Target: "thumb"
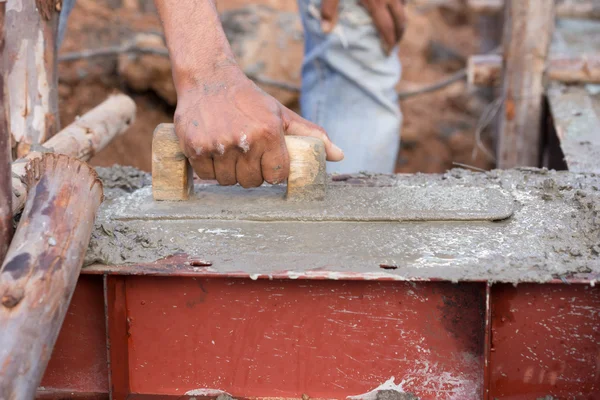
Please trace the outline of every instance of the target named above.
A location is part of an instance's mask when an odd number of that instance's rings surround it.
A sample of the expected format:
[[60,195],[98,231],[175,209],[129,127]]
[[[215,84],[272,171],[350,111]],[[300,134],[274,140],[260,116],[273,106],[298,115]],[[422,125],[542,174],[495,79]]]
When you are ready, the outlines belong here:
[[287,108],[283,106],[282,114],[284,125],[284,131],[285,135],[290,135],[312,137],[317,138],[323,141],[328,161],[341,161],[344,157],[343,151],[332,142],[323,128],[306,120]]
[[322,18],[321,26],[322,30],[326,33],[330,33],[333,29],[337,21],[338,10],[338,6],[339,0],[322,0],[321,7],[321,20]]

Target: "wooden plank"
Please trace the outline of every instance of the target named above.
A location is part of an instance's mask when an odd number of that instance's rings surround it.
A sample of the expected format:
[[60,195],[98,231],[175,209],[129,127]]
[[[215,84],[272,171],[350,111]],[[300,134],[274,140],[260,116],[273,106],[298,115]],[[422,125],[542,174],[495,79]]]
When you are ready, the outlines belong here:
[[4,83],[8,97],[7,107],[14,158],[22,157],[28,153],[32,145],[43,143],[55,134],[59,129],[58,99],[57,48],[56,39],[58,28],[60,2],[53,0],[38,0],[34,1],[8,0],[6,4],[6,43],[4,54],[4,66],[8,72]]
[[[0,87],[0,264],[4,259],[13,233],[12,222],[12,194],[11,171],[10,165],[11,161],[10,140],[4,108],[5,97],[3,87]],[[4,26],[5,2],[0,2],[0,55],[3,51],[4,47]],[[0,76],[4,77],[4,68],[0,64]]]
[[[600,19],[600,2],[597,0],[555,0],[556,10],[556,16],[563,18],[588,19]],[[486,15],[492,15],[501,13],[505,5],[505,0],[468,0],[468,6],[471,11],[477,14]],[[545,0],[543,5],[546,5],[551,1]]]
[[35,160],[27,176],[27,183],[32,189],[18,227],[0,272],[0,392],[5,399],[33,399],[46,367],[73,294],[94,224],[95,215],[103,196],[102,186],[94,170],[79,160],[62,155],[46,154],[43,158]]
[[520,166],[537,166],[540,162],[542,101],[544,89],[543,84],[543,76],[552,36],[554,24],[554,9],[547,0],[506,0],[505,25],[503,41],[504,48],[503,99],[497,155],[498,168],[510,168]]
[[[549,80],[572,84],[581,83],[600,83],[600,53],[592,53],[573,56],[564,54],[551,55],[546,70],[546,75]],[[484,54],[469,57],[467,69],[468,84],[485,87],[500,85],[502,73],[502,56],[497,54]]]
[[570,171],[577,172],[600,173],[600,95],[593,96],[583,87],[568,87],[558,84],[552,84],[547,93],[554,124],[566,162]]

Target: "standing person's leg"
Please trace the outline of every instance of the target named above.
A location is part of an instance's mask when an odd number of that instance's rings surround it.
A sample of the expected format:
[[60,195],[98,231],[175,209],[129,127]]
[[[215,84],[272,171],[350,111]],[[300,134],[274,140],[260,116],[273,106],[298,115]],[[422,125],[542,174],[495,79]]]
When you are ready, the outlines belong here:
[[339,20],[334,30],[331,34],[322,33],[320,17],[320,0],[298,0],[305,33],[305,52],[302,70],[302,88],[301,107],[303,116],[324,128],[332,140],[345,152],[345,160],[328,164],[328,172],[353,173],[363,171],[385,173],[393,173],[400,142],[400,128],[402,120],[395,87],[401,76],[401,65],[396,51],[387,57],[381,47],[379,36],[370,16],[357,0],[340,0]]

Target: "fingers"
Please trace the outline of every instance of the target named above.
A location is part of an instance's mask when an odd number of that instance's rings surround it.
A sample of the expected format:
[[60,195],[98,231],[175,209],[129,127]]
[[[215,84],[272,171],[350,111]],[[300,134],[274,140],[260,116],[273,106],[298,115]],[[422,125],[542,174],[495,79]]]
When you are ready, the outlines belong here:
[[194,171],[200,179],[209,180],[215,180],[215,175],[212,156],[204,151],[202,145],[197,140],[189,138],[188,126],[182,123],[180,117],[176,115],[175,118],[175,127],[176,133],[179,139],[180,146],[184,154],[188,159]]
[[236,178],[238,183],[245,188],[258,187],[264,182],[261,166],[261,158],[263,154],[261,149],[257,146],[255,146],[242,156],[238,157],[236,165]]
[[236,165],[238,160],[239,152],[233,150],[229,150],[223,155],[219,155],[213,156],[214,173],[219,184],[225,186],[234,185],[237,183],[236,172]]
[[384,49],[387,55],[389,54],[396,43],[396,28],[389,9],[386,5],[385,2],[372,0],[361,0],[361,2],[371,15],[373,22],[383,41]]
[[406,18],[404,6],[404,0],[391,0],[388,6],[394,23],[396,36],[396,43],[398,43],[401,39],[403,37],[406,25]]
[[286,180],[289,174],[289,154],[284,140],[281,136],[281,140],[275,145],[263,153],[261,160],[261,167],[264,180],[272,184],[278,184]]
[[290,110],[284,107],[283,106],[282,115],[284,126],[284,131],[286,135],[290,135],[314,137],[322,140],[324,143],[328,161],[341,161],[344,157],[343,151],[332,142],[326,133],[321,127],[306,120]]
[[189,158],[189,161],[193,169],[196,173],[200,179],[209,180],[215,180],[215,173],[213,164],[213,160],[210,156],[208,157],[203,156],[199,157]]
[[326,33],[330,33],[333,29],[337,21],[339,0],[322,0],[321,7],[321,26],[322,30]]

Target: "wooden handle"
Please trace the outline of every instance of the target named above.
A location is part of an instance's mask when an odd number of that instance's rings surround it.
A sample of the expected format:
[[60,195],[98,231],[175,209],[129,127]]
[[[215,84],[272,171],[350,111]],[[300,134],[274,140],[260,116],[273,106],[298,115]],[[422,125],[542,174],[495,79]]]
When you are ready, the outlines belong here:
[[[193,190],[193,175],[191,165],[180,148],[173,124],[164,123],[158,125],[154,132],[152,148],[152,178],[153,196],[155,200],[183,201],[188,199]],[[286,199],[294,201],[321,200],[325,197],[326,175],[326,155],[323,142],[316,138],[296,136],[286,136],[285,138],[290,160],[290,171],[287,184]]]

